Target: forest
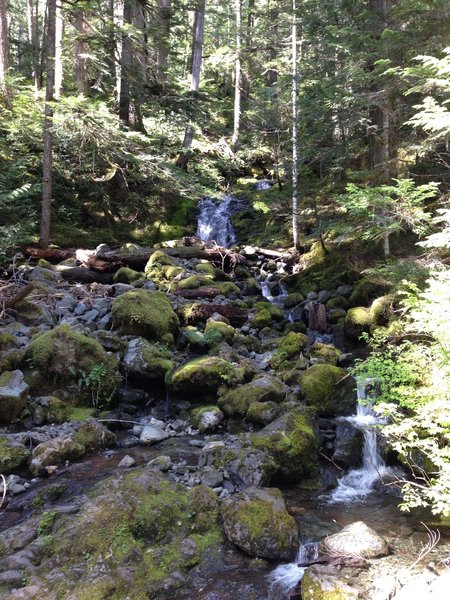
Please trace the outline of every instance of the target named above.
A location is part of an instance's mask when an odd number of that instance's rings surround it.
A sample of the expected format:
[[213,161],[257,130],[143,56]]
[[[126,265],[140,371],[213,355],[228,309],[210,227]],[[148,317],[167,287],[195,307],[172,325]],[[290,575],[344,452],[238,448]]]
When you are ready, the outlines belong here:
[[[203,585],[205,600],[232,598],[324,600],[327,576],[335,582],[337,598],[412,599],[411,590],[392,565],[380,569],[395,581],[396,591],[376,596],[373,556],[331,545],[341,516],[344,530],[362,521],[377,529],[363,509],[378,493],[393,497],[386,524],[405,514],[402,529],[412,528],[417,560],[408,555],[411,580],[422,586],[424,560],[440,565],[420,597],[441,600],[450,559],[450,6],[443,0],[0,0],[0,529],[7,542],[0,541],[0,597],[91,599],[189,598]],[[354,518],[325,511],[328,527],[311,527],[308,504],[357,506]],[[80,461],[94,461],[103,456],[105,475],[64,474]],[[407,543],[384,534],[393,555],[401,556]],[[64,513],[68,489],[81,499],[74,514]],[[110,446],[131,468],[110,470]],[[94,530],[107,532],[108,544],[88,531],[92,510],[98,515]],[[143,459],[132,443],[159,465],[137,475]],[[36,553],[33,569],[15,557],[25,548]],[[82,502],[77,478],[85,480],[91,498],[85,507]],[[366,583],[353,583],[354,569],[369,569]],[[272,561],[294,564],[284,580]],[[238,574],[229,585],[219,577],[235,564]],[[269,543],[262,533],[278,522]],[[32,529],[37,535],[22,545],[18,542]],[[235,549],[235,562],[217,556]],[[349,569],[349,586],[339,574],[340,568]],[[82,564],[90,566],[78,582],[76,574]],[[57,558],[71,548],[70,563]],[[216,566],[206,565],[206,555],[216,556]],[[116,488],[111,508],[105,499]]]

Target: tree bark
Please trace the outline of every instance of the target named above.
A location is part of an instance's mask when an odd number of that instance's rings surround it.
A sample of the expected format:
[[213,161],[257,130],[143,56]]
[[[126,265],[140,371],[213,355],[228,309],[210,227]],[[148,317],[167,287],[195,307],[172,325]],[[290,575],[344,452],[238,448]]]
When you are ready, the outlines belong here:
[[[125,125],[130,126],[130,109],[131,95],[130,82],[132,55],[131,41],[129,31],[122,33],[121,50],[120,88],[119,99],[119,118]],[[123,7],[123,25],[132,25],[133,10],[132,5],[132,0],[124,0]]]
[[34,94],[36,100],[40,87],[39,40],[38,24],[39,22],[39,4],[38,0],[27,0],[27,18],[28,40],[30,48],[31,60],[31,77],[33,81]]
[[297,250],[299,246],[298,231],[298,146],[298,112],[297,108],[298,90],[297,57],[297,11],[296,0],[292,0],[292,98],[291,102],[292,106],[292,215],[293,245]]
[[232,140],[231,142],[232,146],[236,145],[238,141],[240,128],[241,110],[241,39],[242,17],[242,0],[235,0],[236,39],[236,48],[235,71],[235,85],[234,108],[234,124]]
[[194,123],[200,79],[202,60],[202,53],[204,32],[205,10],[206,0],[198,0],[195,12],[193,34],[192,57],[191,75],[190,98],[190,119],[186,128],[183,144],[184,151],[177,157],[176,165],[186,170],[190,156],[194,133]]
[[42,203],[39,245],[43,248],[47,248],[49,244],[51,220],[52,178],[53,140],[52,130],[53,124],[53,109],[52,105],[54,98],[55,70],[55,50],[56,6],[56,0],[47,0],[47,70],[46,97],[44,117],[44,129],[43,180]]
[[9,57],[8,36],[7,23],[6,4],[6,0],[0,0],[0,91],[4,93],[6,92],[6,77],[9,67]]
[[156,65],[158,84],[163,88],[167,80],[167,74],[169,50],[169,40],[171,27],[172,7],[172,0],[158,0],[158,11],[157,15],[158,23],[157,38],[156,42],[157,48],[157,65]]
[[55,36],[55,90],[54,95],[55,99],[60,99],[63,81],[62,49],[64,30],[64,17],[63,19],[61,4],[57,4],[56,7]]
[[77,36],[75,40],[76,72],[77,93],[82,96],[88,96],[88,87],[85,55],[87,50],[87,45],[85,40],[86,28],[84,11],[81,7],[76,13],[74,22],[74,26],[77,32]]

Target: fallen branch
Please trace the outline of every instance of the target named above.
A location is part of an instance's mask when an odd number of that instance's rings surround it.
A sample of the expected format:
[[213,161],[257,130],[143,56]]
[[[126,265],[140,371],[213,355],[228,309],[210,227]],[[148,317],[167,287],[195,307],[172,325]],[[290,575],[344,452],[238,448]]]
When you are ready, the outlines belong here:
[[2,481],[3,486],[2,497],[0,501],[0,510],[2,506],[6,496],[7,488],[7,483],[5,478],[3,474],[0,474],[0,477]]
[[4,304],[4,311],[10,308],[19,302],[25,299],[36,287],[36,283],[32,282],[25,287],[20,290],[17,294],[8,300]]
[[324,453],[320,452],[319,453],[320,457],[321,456],[333,464],[338,470],[343,471],[345,470],[342,468],[333,461],[333,459],[325,455]]

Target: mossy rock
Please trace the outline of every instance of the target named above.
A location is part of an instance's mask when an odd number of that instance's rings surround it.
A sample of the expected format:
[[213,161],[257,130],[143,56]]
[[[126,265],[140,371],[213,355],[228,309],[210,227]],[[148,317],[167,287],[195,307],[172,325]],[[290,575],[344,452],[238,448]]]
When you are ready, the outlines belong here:
[[284,306],[288,309],[292,308],[303,302],[305,299],[303,295],[299,292],[292,292],[294,293],[289,293],[284,299]]
[[258,302],[253,305],[253,307],[258,313],[261,311],[268,311],[271,317],[274,321],[282,321],[284,318],[284,313],[282,309],[275,305],[268,302]]
[[318,446],[319,446],[316,426],[312,420],[302,409],[298,408],[290,411],[251,436],[253,446],[267,452],[277,466],[276,476],[282,480],[291,481],[299,481],[306,477],[316,476],[318,470],[317,457]]
[[212,276],[215,281],[221,281],[226,282],[231,280],[230,276],[222,270],[214,266],[208,262],[200,263],[196,265],[195,269],[199,274],[203,274]]
[[186,290],[197,289],[203,287],[218,287],[214,283],[214,275],[209,275],[199,274],[197,275],[191,275],[184,279],[178,282],[177,287],[180,290]]
[[180,330],[180,336],[178,344],[178,347],[183,349],[187,347],[194,352],[201,354],[203,353],[207,353],[210,348],[210,341],[207,340],[202,332],[197,329],[196,327],[188,325]]
[[219,343],[225,341],[230,344],[233,342],[237,334],[236,330],[231,326],[225,322],[213,320],[209,319],[206,324],[204,335],[205,340],[211,345]]
[[393,316],[393,311],[394,295],[386,295],[375,299],[372,303],[370,307],[370,314],[372,318],[372,324],[379,326],[384,326],[388,325]]
[[151,268],[146,269],[146,278],[156,284],[161,290],[168,291],[176,288],[175,280],[185,274],[184,268],[180,266],[168,265],[161,265],[156,263]]
[[215,430],[222,421],[224,416],[221,410],[216,405],[207,405],[192,409],[190,413],[190,418],[192,425],[202,433],[209,431]]
[[306,324],[302,321],[297,321],[293,322],[290,322],[286,325],[285,330],[286,333],[293,332],[306,334],[307,330]]
[[2,332],[0,335],[0,372],[7,371],[12,371],[18,369],[23,359],[24,351],[20,348],[20,344],[15,336],[8,332]]
[[71,404],[91,404],[94,398],[99,404],[108,403],[121,379],[118,369],[118,360],[114,355],[108,354],[98,342],[92,338],[74,331],[67,325],[61,325],[34,338],[26,350],[26,357],[40,376],[36,378],[30,375],[30,384],[33,392],[41,392],[40,386],[47,390],[60,390],[63,383],[65,393],[64,400],[68,399]]
[[303,600],[357,600],[359,596],[358,590],[351,587],[341,578],[336,568],[326,565],[314,565],[307,568],[301,582],[301,596]]
[[281,411],[280,406],[276,402],[270,401],[265,401],[263,402],[252,402],[249,406],[246,415],[248,420],[262,425],[266,425],[275,420],[279,415]]
[[126,267],[121,267],[114,275],[113,279],[114,283],[119,283],[132,284],[142,278],[142,274],[130,268]]
[[141,336],[150,340],[160,341],[170,343],[178,333],[179,323],[178,318],[165,294],[161,292],[142,290],[133,290],[115,298],[112,304],[113,326],[123,334]]
[[345,319],[346,314],[346,310],[342,308],[336,308],[330,310],[327,315],[327,319],[329,323],[333,325],[337,324],[340,320],[344,321]]
[[20,347],[20,345],[16,337],[10,333],[5,331],[0,333],[0,351],[8,350],[12,349],[16,349]]
[[122,363],[124,368],[130,379],[139,382],[145,381],[158,382],[163,382],[166,376],[173,368],[170,351],[166,348],[160,345],[152,344],[143,338],[135,338],[129,342],[128,347],[124,355]]
[[365,278],[363,278],[356,284],[352,293],[349,298],[349,306],[353,307],[368,306],[371,301],[389,291],[389,286],[386,284],[378,282]]
[[115,435],[101,423],[93,418],[89,418],[80,426],[78,430],[73,436],[73,440],[84,447],[86,451],[92,451],[110,447],[116,444],[117,439]]
[[363,333],[367,333],[370,332],[371,327],[374,323],[372,314],[370,309],[363,307],[355,307],[348,310],[345,317],[344,326],[344,332],[346,336],[352,339],[359,339]]
[[307,336],[302,333],[289,332],[281,341],[278,347],[278,351],[284,354],[288,358],[298,357],[306,347],[309,341]]
[[207,399],[215,399],[218,391],[220,387],[226,384],[231,385],[241,380],[242,374],[233,364],[219,357],[212,356],[195,359],[186,363],[173,372],[169,385],[173,393],[191,402],[201,402]]
[[40,398],[40,403],[44,408],[46,420],[50,423],[54,423],[61,424],[70,420],[71,416],[71,407],[65,402],[54,396],[49,396]]
[[29,300],[23,300],[14,305],[15,316],[17,320],[27,326],[53,325],[53,321],[52,316],[48,308],[44,307]]
[[19,469],[27,462],[31,452],[22,444],[19,443],[7,436],[0,436],[0,473],[5,475],[16,472]]
[[272,323],[272,317],[269,310],[263,309],[257,312],[252,321],[252,325],[259,330],[263,330],[271,327]]
[[343,309],[347,310],[349,307],[349,301],[343,296],[335,296],[331,298],[325,303],[328,310],[337,309]]
[[6,371],[0,374],[0,423],[9,423],[19,416],[23,409],[28,398],[29,386],[25,383],[23,373],[18,369],[13,371]]
[[349,415],[354,413],[356,405],[355,380],[349,376],[344,369],[328,364],[317,364],[309,368],[300,375],[298,379],[301,397],[305,400],[306,404],[313,407],[319,417],[332,417]]
[[309,351],[311,358],[319,359],[324,362],[335,366],[337,365],[338,359],[341,354],[341,351],[331,344],[327,344],[319,342],[315,342],[311,347]]
[[175,261],[168,254],[161,250],[157,250],[151,254],[147,263],[144,270],[146,274],[148,270],[156,264],[161,265],[175,265]]
[[221,508],[225,533],[230,541],[252,556],[269,559],[289,560],[294,557],[298,546],[298,529],[294,518],[288,514],[282,493],[277,488],[263,488],[252,487],[223,501]]
[[71,461],[78,460],[84,457],[85,453],[85,447],[68,436],[55,438],[40,444],[33,450],[30,470],[34,476],[40,476],[46,473],[46,466],[62,465],[67,461]]
[[284,400],[286,393],[283,386],[280,381],[268,375],[264,375],[248,383],[226,391],[218,397],[218,407],[228,416],[245,416],[251,404],[259,402],[274,402],[278,403]]

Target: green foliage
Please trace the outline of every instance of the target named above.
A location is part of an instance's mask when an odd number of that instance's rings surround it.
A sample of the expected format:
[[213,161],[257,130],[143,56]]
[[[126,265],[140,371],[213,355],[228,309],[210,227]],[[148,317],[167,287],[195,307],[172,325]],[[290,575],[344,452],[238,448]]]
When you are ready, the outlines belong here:
[[105,379],[108,374],[106,367],[103,365],[95,365],[89,373],[82,372],[78,382],[80,389],[84,387],[88,388],[90,391],[92,399],[92,404],[94,408],[98,408],[101,396],[102,396],[102,389],[105,383]]

